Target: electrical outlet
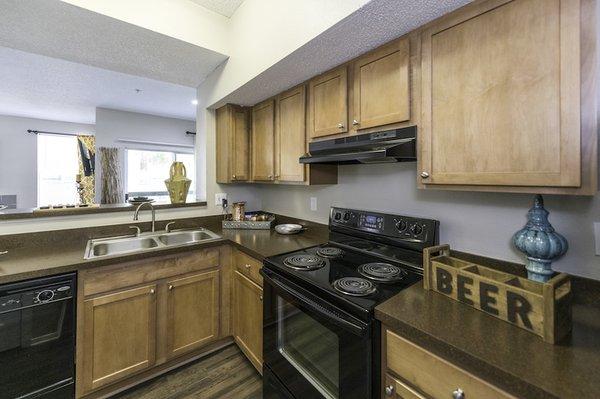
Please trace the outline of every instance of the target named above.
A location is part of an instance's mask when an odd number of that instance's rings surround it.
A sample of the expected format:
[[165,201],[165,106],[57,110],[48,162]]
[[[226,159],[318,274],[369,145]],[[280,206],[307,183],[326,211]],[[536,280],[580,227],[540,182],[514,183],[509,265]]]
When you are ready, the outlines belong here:
[[215,196],[215,206],[222,206],[223,202],[223,200],[227,200],[227,193],[216,193]]
[[313,211],[317,211],[317,197],[310,197],[310,210]]
[[595,252],[596,256],[600,256],[600,222],[596,222],[595,224],[594,222],[594,227],[595,245]]

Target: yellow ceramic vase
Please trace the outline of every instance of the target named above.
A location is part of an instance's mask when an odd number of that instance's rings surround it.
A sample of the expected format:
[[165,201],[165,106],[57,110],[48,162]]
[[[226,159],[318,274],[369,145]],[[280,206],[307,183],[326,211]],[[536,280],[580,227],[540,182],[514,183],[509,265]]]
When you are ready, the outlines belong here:
[[170,178],[165,181],[166,186],[169,193],[171,202],[174,204],[185,204],[191,183],[191,180],[187,178],[187,172],[185,166],[182,162],[175,162],[171,165],[170,172]]

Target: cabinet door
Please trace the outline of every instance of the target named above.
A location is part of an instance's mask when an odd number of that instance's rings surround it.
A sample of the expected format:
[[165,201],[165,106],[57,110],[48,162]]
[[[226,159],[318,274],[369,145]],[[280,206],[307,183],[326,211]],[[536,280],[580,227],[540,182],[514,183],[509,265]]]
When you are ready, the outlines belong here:
[[83,375],[83,390],[87,392],[106,385],[115,381],[152,367],[155,361],[156,349],[156,285],[150,285],[142,287],[120,291],[84,301]]
[[310,81],[309,86],[309,130],[311,138],[321,137],[336,134],[348,132],[347,72],[347,67],[345,66],[320,76]]
[[233,301],[233,327],[234,337],[238,345],[255,367],[262,373],[263,325],[263,292],[262,288],[248,279],[237,271],[234,274]]
[[236,181],[247,181],[249,177],[250,159],[250,144],[248,116],[247,110],[241,107],[234,107],[232,114],[232,155],[230,159],[232,174],[231,180]]
[[275,106],[273,100],[269,100],[254,106],[252,113],[252,180],[265,181],[272,181],[274,177],[274,112]]
[[219,319],[219,271],[211,271],[169,281],[167,285],[168,290],[167,299],[167,357],[173,357],[178,356],[203,346],[218,337]]
[[216,110],[217,170],[217,183],[229,183],[233,181],[247,181],[249,177],[250,158],[249,114],[248,108],[228,104]]
[[297,181],[301,182],[305,180],[305,166],[299,162],[299,158],[306,153],[306,113],[305,90],[305,86],[301,86],[278,96],[277,102],[277,143],[276,150],[277,170],[276,179],[282,181]]
[[359,129],[363,129],[410,120],[410,86],[409,71],[410,53],[409,39],[405,38],[394,42],[368,55],[357,60],[354,64],[354,91],[353,124]]
[[424,32],[422,46],[422,107],[423,111],[420,179],[423,184],[579,187],[581,182],[580,114],[580,0],[490,0],[469,6],[461,13],[449,17]]

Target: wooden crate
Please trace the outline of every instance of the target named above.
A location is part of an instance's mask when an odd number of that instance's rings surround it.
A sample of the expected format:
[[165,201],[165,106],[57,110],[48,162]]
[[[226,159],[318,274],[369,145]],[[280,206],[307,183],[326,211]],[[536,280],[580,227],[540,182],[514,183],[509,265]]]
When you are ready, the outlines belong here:
[[448,244],[424,249],[424,288],[437,292],[538,335],[545,341],[553,344],[559,341],[571,331],[571,285],[569,275],[562,273],[558,273],[546,283],[535,282],[522,277],[452,256]]

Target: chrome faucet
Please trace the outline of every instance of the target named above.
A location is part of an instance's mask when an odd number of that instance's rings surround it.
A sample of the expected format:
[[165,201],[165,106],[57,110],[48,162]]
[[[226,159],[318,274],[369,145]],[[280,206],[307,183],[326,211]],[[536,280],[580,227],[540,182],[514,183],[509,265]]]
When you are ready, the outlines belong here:
[[155,232],[155,226],[156,214],[154,206],[149,202],[142,202],[137,208],[134,214],[133,218],[134,222],[139,220],[139,212],[143,206],[148,205],[150,208],[152,212],[152,232]]

